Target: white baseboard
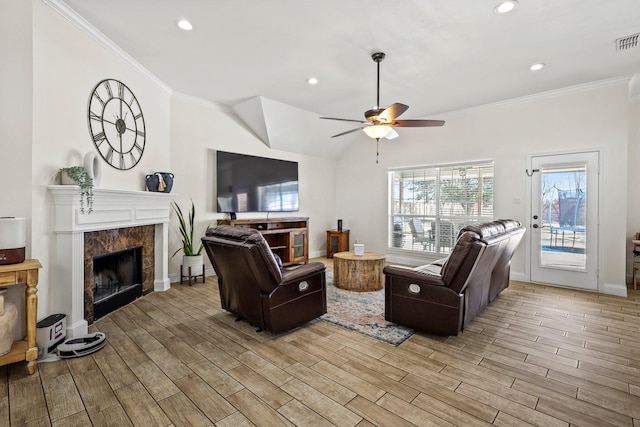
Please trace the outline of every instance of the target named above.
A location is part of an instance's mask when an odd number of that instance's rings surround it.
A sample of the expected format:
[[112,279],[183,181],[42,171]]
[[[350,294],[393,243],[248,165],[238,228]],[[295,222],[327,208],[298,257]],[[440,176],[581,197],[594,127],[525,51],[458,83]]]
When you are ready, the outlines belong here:
[[626,298],[627,296],[627,289],[626,284],[622,285],[616,284],[606,283],[601,287],[603,288],[602,293],[610,295],[620,296]]

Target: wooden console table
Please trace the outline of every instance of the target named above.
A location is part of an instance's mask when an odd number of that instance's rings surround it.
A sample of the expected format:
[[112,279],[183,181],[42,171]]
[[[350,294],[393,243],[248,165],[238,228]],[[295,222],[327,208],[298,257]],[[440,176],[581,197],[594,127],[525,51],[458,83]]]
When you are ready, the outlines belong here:
[[357,256],[352,252],[340,252],[333,254],[334,266],[334,285],[339,288],[352,291],[375,291],[384,288],[384,280],[383,269],[385,265],[385,255],[371,252],[366,252],[361,256]]
[[290,265],[295,264],[308,263],[308,217],[287,217],[285,218],[259,219],[250,219],[218,220],[217,225],[229,225],[239,227],[252,228],[260,231],[269,245],[273,253],[278,255],[282,261],[283,265]]
[[7,287],[22,284],[26,284],[26,311],[25,315],[26,319],[26,335],[25,339],[14,342],[9,353],[0,357],[0,366],[25,360],[27,361],[27,370],[29,374],[34,374],[37,365],[38,351],[36,341],[37,295],[37,286],[39,269],[43,267],[37,259],[30,259],[18,264],[0,265],[0,286]]

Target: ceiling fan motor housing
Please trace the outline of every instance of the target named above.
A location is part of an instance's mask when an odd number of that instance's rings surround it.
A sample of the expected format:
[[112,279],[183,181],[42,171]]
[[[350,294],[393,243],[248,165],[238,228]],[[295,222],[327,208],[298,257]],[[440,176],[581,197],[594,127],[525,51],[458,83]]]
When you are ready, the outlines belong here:
[[364,114],[365,118],[370,122],[376,122],[379,116],[384,110],[385,109],[383,109],[377,108],[366,111]]

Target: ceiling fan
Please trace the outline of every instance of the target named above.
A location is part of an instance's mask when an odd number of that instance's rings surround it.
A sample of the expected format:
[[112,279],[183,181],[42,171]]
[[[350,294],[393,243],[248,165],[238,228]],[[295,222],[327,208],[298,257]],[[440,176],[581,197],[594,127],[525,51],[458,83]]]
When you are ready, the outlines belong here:
[[376,106],[372,109],[365,112],[364,115],[366,120],[346,119],[342,118],[324,117],[320,117],[320,119],[334,120],[361,123],[366,125],[331,136],[332,138],[342,136],[362,129],[367,135],[377,141],[381,138],[393,139],[399,136],[393,127],[432,127],[443,126],[445,122],[442,120],[398,120],[397,118],[409,108],[408,106],[400,103],[395,103],[384,109],[379,108],[380,80],[380,62],[387,56],[382,52],[377,52],[372,54],[373,61],[377,63],[377,91]]

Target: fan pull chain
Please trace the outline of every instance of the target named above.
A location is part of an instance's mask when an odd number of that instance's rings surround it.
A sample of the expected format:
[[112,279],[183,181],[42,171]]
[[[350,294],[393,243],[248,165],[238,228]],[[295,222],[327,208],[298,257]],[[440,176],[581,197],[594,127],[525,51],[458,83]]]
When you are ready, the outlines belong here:
[[379,152],[379,138],[377,138],[376,141],[376,164],[378,164]]

